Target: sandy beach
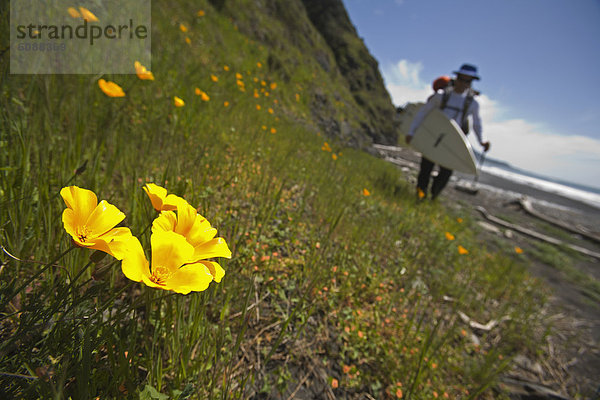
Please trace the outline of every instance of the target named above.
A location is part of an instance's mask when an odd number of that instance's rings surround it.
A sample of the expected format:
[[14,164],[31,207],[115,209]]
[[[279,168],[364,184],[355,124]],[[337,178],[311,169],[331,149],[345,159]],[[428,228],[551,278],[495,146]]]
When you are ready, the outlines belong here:
[[[456,172],[438,201],[442,204],[474,219],[481,228],[482,241],[493,248],[497,241],[520,247],[525,251],[529,272],[544,283],[550,294],[545,317],[553,328],[544,345],[544,353],[539,360],[531,360],[536,369],[516,365],[507,380],[520,380],[543,387],[569,398],[578,394],[590,399],[600,386],[600,304],[581,284],[581,280],[576,282],[571,275],[586,276],[588,280],[600,281],[600,209],[586,203],[487,173],[482,172],[475,183],[474,177]],[[374,153],[401,168],[410,185],[415,185],[421,155],[409,149],[375,146]],[[557,246],[568,257],[574,271],[569,274],[532,255],[539,244],[545,241],[539,237],[560,241],[560,244],[544,243],[551,246]],[[523,208],[524,203],[531,206],[537,215],[533,215]],[[564,250],[569,246],[582,251]],[[550,223],[542,218],[547,218],[556,223]],[[530,235],[527,231],[541,236]]]

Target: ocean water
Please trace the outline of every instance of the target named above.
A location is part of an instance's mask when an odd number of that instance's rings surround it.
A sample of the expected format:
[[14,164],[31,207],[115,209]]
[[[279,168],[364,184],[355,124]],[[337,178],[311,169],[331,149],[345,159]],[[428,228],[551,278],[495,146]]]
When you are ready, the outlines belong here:
[[541,176],[530,172],[517,169],[512,167],[508,164],[492,160],[488,161],[486,160],[482,169],[484,173],[499,177],[519,184],[528,186],[544,192],[560,196],[583,203],[590,206],[600,209],[600,189],[567,182],[560,180]]

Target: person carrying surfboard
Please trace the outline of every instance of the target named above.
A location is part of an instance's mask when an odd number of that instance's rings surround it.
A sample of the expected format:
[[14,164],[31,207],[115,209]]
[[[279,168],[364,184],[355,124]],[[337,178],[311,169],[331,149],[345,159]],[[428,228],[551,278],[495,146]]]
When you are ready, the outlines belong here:
[[[414,135],[429,113],[435,109],[440,109],[449,119],[453,119],[462,129],[466,136],[469,132],[469,116],[472,121],[473,129],[481,146],[487,152],[490,147],[490,142],[482,140],[482,127],[479,112],[479,104],[475,98],[475,92],[471,87],[472,80],[480,80],[476,67],[470,64],[463,64],[458,71],[453,72],[456,76],[451,86],[447,86],[443,91],[436,92],[418,112],[415,116],[405,140],[409,145]],[[427,196],[431,173],[436,161],[422,156],[417,182],[417,194],[420,199]],[[453,171],[439,164],[439,171],[431,186],[431,199],[437,198],[448,182]]]

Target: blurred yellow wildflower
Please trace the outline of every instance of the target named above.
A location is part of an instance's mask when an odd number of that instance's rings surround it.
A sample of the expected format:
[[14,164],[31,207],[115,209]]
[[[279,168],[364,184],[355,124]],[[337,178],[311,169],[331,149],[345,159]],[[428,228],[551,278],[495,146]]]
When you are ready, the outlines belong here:
[[230,67],[226,65],[225,64],[223,68],[225,71],[229,71],[230,69]]
[[332,152],[332,150],[329,144],[327,143],[329,142],[324,142],[323,147],[322,145],[321,150],[329,152]]
[[151,265],[146,258],[140,242],[134,236],[129,243],[129,249],[122,261],[122,271],[127,278],[137,282],[141,281],[148,286],[177,292],[183,294],[187,294],[192,291],[202,291],[208,288],[213,276],[205,265],[200,263],[188,263],[194,252],[193,246],[186,241],[185,237],[172,231],[161,231],[151,234]]
[[177,107],[183,107],[185,104],[185,102],[180,98],[176,96],[173,97],[174,103],[174,105]]
[[195,94],[201,96],[201,99],[204,101],[209,101],[210,99],[210,98],[205,92],[198,88],[195,88]]
[[205,12],[204,10],[200,10],[197,12],[197,16],[200,17],[201,17],[205,16]]
[[210,77],[213,82],[217,82],[219,80],[217,76],[213,74],[212,73]]
[[270,131],[273,135],[274,134],[277,132],[276,128],[271,128]]
[[257,62],[257,66],[258,68],[262,68],[262,63],[261,62]]
[[87,9],[83,7],[79,7],[79,9],[81,16],[85,21],[90,22],[96,22],[99,20],[98,19],[92,12]]
[[273,90],[277,88],[277,83],[274,82],[270,84],[271,91],[272,90]]
[[107,81],[103,79],[99,79],[98,81],[98,85],[99,87],[107,96],[112,97],[124,97],[125,93],[121,87],[115,83],[111,81]]
[[517,246],[514,249],[517,254],[522,254],[523,252],[522,248],[521,248]]
[[370,191],[368,189],[364,188],[363,188],[362,192],[363,196],[370,196]]
[[466,249],[461,245],[460,246],[459,244],[458,249],[459,254],[464,255],[468,254],[470,252]]
[[447,240],[451,241],[455,240],[455,239],[454,235],[449,232],[445,232],[445,236]]
[[225,106],[223,107],[228,107],[230,103],[228,101],[224,101],[223,105]]
[[179,28],[181,31],[185,33],[188,32],[188,28],[182,23],[180,23]]
[[332,158],[334,161],[338,159],[338,156],[334,153],[332,153]]
[[191,44],[191,40],[190,38],[186,36],[185,39],[185,41],[188,45]]
[[80,13],[73,7],[69,7],[67,10],[69,14],[72,18],[80,18],[82,17]]
[[147,70],[145,66],[141,65],[138,61],[135,61],[134,65],[138,78],[142,80],[154,80],[154,78],[153,73]]
[[129,228],[122,227],[114,228],[125,218],[125,214],[116,207],[103,200],[99,204],[96,196],[92,191],[74,186],[61,188],[60,194],[67,207],[63,212],[62,219],[65,231],[70,235],[77,246],[103,251],[120,260],[123,258],[127,240],[132,236]]
[[169,211],[176,210],[179,203],[182,198],[173,194],[168,194],[166,189],[153,183],[147,183],[143,188],[150,200],[154,209],[159,212],[164,211]]
[[417,188],[417,194],[419,199],[423,199],[425,197],[425,193],[424,192],[421,188]]

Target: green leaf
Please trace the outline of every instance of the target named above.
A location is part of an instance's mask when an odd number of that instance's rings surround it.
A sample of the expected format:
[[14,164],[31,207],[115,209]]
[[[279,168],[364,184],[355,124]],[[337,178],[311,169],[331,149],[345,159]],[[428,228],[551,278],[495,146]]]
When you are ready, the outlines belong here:
[[154,399],[163,400],[168,400],[169,396],[161,393],[159,392],[153,387],[149,385],[145,385],[144,389],[140,394],[139,400],[150,400]]

